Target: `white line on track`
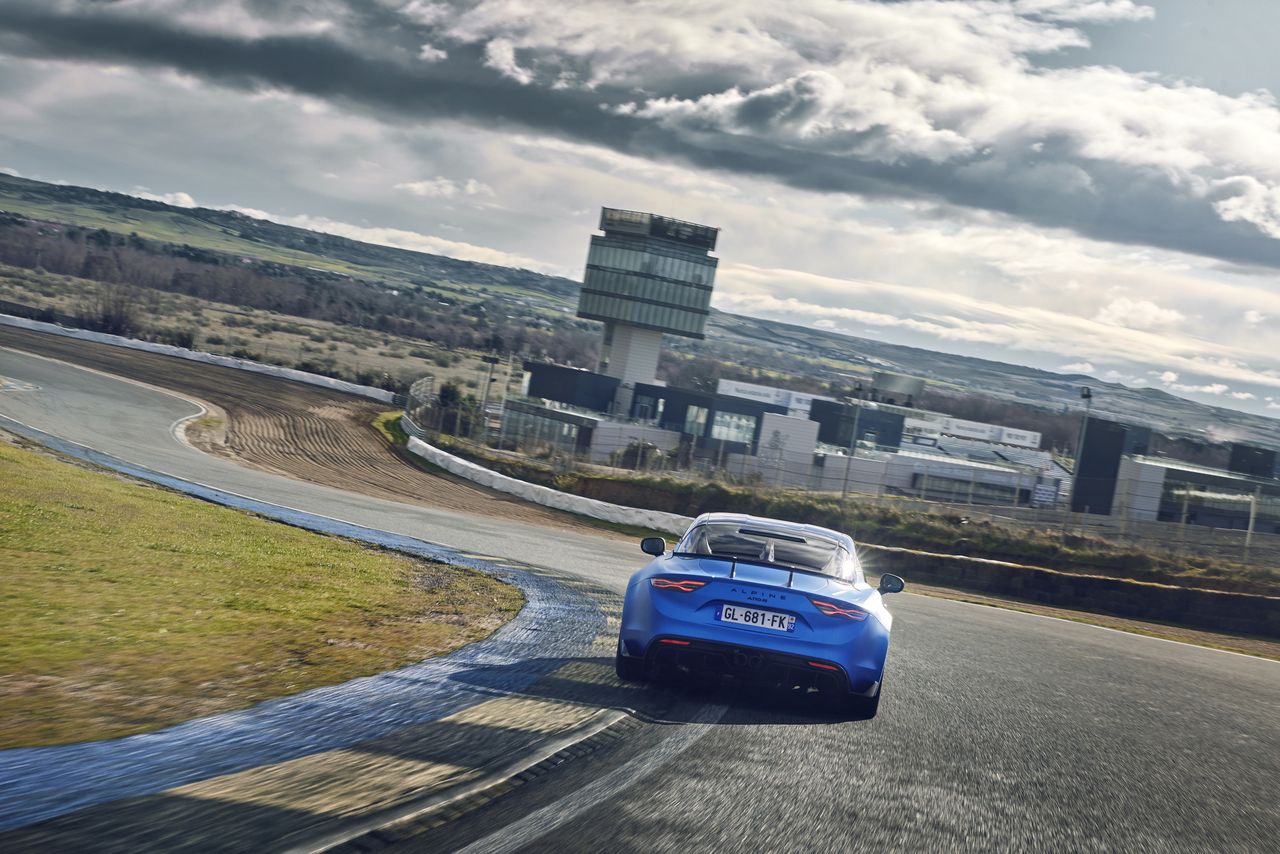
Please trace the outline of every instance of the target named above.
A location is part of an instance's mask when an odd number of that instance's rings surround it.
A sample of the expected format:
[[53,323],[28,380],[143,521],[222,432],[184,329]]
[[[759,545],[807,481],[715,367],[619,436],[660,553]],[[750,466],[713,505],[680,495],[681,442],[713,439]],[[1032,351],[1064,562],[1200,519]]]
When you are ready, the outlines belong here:
[[620,767],[566,796],[460,849],[458,854],[502,854],[520,849],[562,826],[598,804],[619,794],[663,767],[710,732],[727,711],[726,705],[708,705],[697,715],[694,722],[680,726],[674,734]]

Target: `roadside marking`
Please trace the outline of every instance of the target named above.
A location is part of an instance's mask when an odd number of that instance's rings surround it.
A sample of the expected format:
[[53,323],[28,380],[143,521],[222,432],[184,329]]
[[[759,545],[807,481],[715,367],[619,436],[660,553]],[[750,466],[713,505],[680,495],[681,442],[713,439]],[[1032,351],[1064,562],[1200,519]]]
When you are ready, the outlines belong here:
[[[442,719],[446,723],[496,727],[508,730],[548,733],[579,726],[587,720],[600,712],[601,708],[560,701],[510,695],[475,705]],[[552,676],[562,675],[564,667],[547,675]]]
[[0,376],[0,392],[19,391],[37,391],[39,387],[30,383],[3,376]]
[[586,811],[624,791],[660,769],[707,735],[727,711],[727,705],[707,705],[693,722],[685,725],[662,742],[613,771],[566,796],[460,849],[458,854],[503,854],[521,849],[579,816]]
[[603,711],[597,707],[519,696],[505,696],[476,704],[434,721],[412,725],[375,740],[255,767],[166,790],[163,794],[220,802],[280,808],[342,818],[357,818],[469,782],[483,775],[482,769],[466,764],[454,764],[446,760],[421,758],[421,753],[437,737],[455,727],[484,727],[492,730],[491,739],[507,737],[513,748],[525,750],[528,739],[579,731],[587,721]]
[[612,726],[625,717],[625,713],[614,710],[600,710],[579,729],[545,745],[533,755],[520,757],[492,774],[471,782],[359,821],[341,831],[284,849],[287,854],[320,854],[379,829],[417,819],[499,785],[567,749],[587,740]]
[[472,769],[452,764],[367,752],[356,746],[309,755],[270,765],[261,766],[164,791],[162,795],[305,812],[318,816],[355,817],[414,790],[437,789],[467,781],[478,773]]

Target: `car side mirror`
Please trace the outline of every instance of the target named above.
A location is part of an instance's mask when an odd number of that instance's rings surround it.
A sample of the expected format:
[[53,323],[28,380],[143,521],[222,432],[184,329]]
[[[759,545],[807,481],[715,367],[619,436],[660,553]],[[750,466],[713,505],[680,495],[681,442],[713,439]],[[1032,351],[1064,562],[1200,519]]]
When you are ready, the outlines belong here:
[[661,556],[665,553],[667,545],[665,539],[658,537],[648,537],[641,540],[641,550],[647,554],[654,556]]
[[885,594],[902,592],[905,587],[905,581],[899,576],[892,574],[885,574],[881,576],[878,589],[881,594]]

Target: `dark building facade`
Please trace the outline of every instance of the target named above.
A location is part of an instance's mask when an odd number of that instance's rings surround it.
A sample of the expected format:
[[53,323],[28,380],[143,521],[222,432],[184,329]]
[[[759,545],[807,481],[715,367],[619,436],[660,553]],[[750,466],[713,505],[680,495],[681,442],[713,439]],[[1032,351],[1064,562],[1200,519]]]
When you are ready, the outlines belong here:
[[1118,480],[1121,458],[1127,455],[1142,455],[1148,453],[1151,429],[1089,416],[1086,421],[1082,446],[1079,452],[1071,497],[1071,512],[1111,515]]
[[523,367],[530,375],[528,396],[566,404],[595,412],[609,412],[620,382],[617,378],[581,369],[555,364],[526,362]]
[[842,402],[815,399],[810,408],[810,419],[819,422],[818,441],[830,445],[847,448],[852,445],[854,425],[856,420],[859,441],[886,447],[900,447],[903,440],[905,417],[900,414],[885,412],[869,406],[859,406]]
[[1232,444],[1230,448],[1229,471],[1254,477],[1272,479],[1280,477],[1280,470],[1278,466],[1277,451],[1243,444]]

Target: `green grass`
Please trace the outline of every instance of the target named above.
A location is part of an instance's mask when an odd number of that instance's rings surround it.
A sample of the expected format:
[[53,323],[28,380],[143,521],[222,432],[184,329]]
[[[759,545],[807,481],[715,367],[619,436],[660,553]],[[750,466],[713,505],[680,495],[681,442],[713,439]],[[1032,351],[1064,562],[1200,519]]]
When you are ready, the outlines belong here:
[[231,253],[270,262],[309,267],[365,277],[383,272],[312,253],[245,240],[230,230],[174,212],[116,208],[27,198],[6,194],[0,197],[0,208],[30,217],[123,234],[137,233],[140,237],[216,251]]
[[0,748],[54,744],[126,735],[383,670],[457,648],[485,636],[514,615],[523,603],[518,591],[479,573],[420,561],[296,529],[77,466],[0,441],[0,609]]

